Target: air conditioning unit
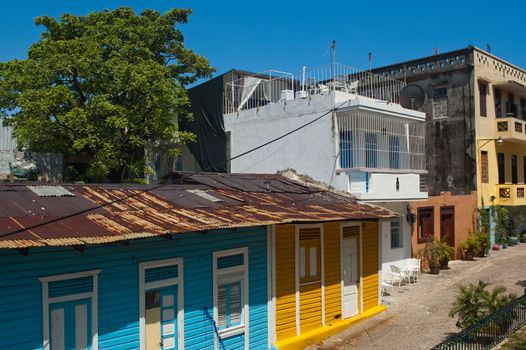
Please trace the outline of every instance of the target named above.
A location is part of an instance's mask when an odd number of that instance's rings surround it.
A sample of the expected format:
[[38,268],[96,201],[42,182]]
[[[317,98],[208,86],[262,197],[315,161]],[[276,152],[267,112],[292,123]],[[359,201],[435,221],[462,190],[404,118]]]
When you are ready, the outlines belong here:
[[295,96],[296,99],[301,98],[307,98],[307,91],[303,90],[299,90],[301,91],[296,91]]
[[280,97],[280,101],[284,101],[293,100],[294,98],[294,91],[292,90],[281,90]]

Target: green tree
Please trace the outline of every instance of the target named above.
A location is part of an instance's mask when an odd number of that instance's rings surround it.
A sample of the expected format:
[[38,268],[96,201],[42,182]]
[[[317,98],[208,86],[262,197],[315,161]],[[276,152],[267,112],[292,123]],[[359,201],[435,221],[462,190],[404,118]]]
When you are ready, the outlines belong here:
[[176,25],[187,22],[191,11],[186,9],[172,9],[164,14],[151,10],[145,10],[138,16],[131,8],[120,8],[115,10],[91,13],[85,16],[62,15],[59,20],[48,17],[38,17],[35,24],[45,27],[40,40],[31,46],[26,60],[14,60],[0,64],[0,112],[13,127],[19,143],[31,150],[58,152],[86,160],[88,166],[82,177],[91,181],[140,181],[150,170],[145,157],[153,152],[166,152],[173,155],[179,151],[181,144],[194,139],[195,135],[177,130],[177,118],[191,118],[185,86],[201,78],[210,76],[213,70],[206,59],[185,47],[182,34]]

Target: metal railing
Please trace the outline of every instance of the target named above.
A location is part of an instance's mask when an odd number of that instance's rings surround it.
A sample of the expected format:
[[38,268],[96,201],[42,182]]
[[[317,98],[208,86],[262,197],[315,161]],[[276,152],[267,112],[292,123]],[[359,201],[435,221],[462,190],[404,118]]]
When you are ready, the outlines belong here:
[[328,94],[333,91],[338,91],[394,103],[399,103],[400,92],[406,84],[404,82],[344,65],[337,63],[312,69],[303,68],[302,73],[294,74],[272,70],[252,75],[246,75],[225,84],[223,99],[224,113],[226,114],[261,107],[268,104],[299,98],[303,98],[314,95],[321,95]]
[[502,341],[509,335],[526,324],[526,294],[516,299],[510,303],[459,333],[448,337],[445,341],[430,350],[481,350],[490,349]]

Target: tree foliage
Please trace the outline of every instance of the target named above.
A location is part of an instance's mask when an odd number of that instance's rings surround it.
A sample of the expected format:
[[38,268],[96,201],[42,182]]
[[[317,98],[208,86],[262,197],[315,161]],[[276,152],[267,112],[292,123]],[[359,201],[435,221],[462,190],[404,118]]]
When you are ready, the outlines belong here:
[[182,34],[176,25],[186,23],[191,11],[184,9],[173,9],[164,14],[148,9],[137,16],[131,8],[120,8],[112,11],[95,12],[85,16],[62,15],[59,20],[48,17],[38,17],[35,24],[45,27],[40,40],[31,46],[26,60],[14,60],[0,64],[0,110],[12,126],[19,143],[31,150],[63,153],[66,157],[72,155],[88,160],[88,167],[84,177],[90,180],[128,181],[143,178],[148,171],[145,155],[160,151],[175,154],[184,142],[193,139],[194,135],[177,130],[177,118],[191,117],[185,86],[202,77],[209,77],[213,71],[206,59],[185,47]]

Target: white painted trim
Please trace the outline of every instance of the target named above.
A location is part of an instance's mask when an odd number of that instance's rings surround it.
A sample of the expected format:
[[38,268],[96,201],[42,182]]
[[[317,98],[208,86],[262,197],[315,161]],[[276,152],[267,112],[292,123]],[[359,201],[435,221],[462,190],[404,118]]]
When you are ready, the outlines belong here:
[[320,224],[320,247],[321,253],[320,251],[321,267],[321,308],[322,326],[325,326],[325,278],[324,280],[325,274],[325,266],[324,259],[325,255],[324,250],[324,225]]
[[[184,273],[183,258],[179,257],[180,258],[173,258],[139,263],[139,315],[140,337],[140,350],[146,350],[146,333],[145,317],[146,313],[145,306],[145,292],[150,289],[155,289],[164,287],[177,285],[177,292],[178,308],[177,312],[178,318],[177,322],[178,330],[178,349],[184,349],[184,288],[183,277]],[[145,271],[148,269],[162,267],[172,265],[177,266],[178,272],[178,277],[164,280],[146,283],[145,280]]]
[[50,276],[38,278],[40,282],[44,283],[45,282],[53,282],[72,279],[87,277],[100,274],[98,273],[102,270],[99,269],[95,270],[83,271],[79,272],[71,273]]
[[299,225],[295,225],[295,250],[294,248],[295,254],[295,305],[296,313],[295,317],[296,321],[296,335],[300,335],[300,298],[299,267]]
[[269,225],[267,227],[267,301],[268,301],[267,305],[268,341],[268,349],[271,349],[274,342],[275,336],[275,315],[274,311],[275,307],[275,295],[273,292],[274,261],[273,241],[274,237],[273,232],[273,226]]
[[273,325],[272,332],[273,336],[271,345],[277,341],[276,318],[276,309],[277,305],[276,292],[276,226],[272,224],[272,311]]
[[90,292],[86,292],[88,293],[82,293],[69,295],[58,297],[50,298],[48,299],[48,303],[56,303],[65,302],[83,299],[92,298],[94,293]]
[[[383,274],[382,265],[383,257],[383,253],[382,249],[383,249],[382,243],[383,235],[382,231],[383,229],[383,225],[382,225],[385,220],[379,220],[378,223],[378,305],[381,305],[382,301],[382,288]],[[400,225],[400,230],[401,230],[403,230],[403,222],[401,222]],[[401,237],[402,241],[404,239],[403,235],[401,231]]]
[[340,223],[340,293],[341,300],[340,304],[341,314],[341,318],[344,319],[343,314],[344,316],[344,309],[343,311],[344,305],[344,273],[343,268],[344,270],[343,257],[343,231],[344,223]]
[[[220,276],[235,273],[243,272],[243,277],[241,278],[243,290],[243,299],[242,316],[243,324],[239,326],[234,327],[217,332],[224,337],[228,337],[242,333],[241,328],[244,332],[245,349],[249,349],[249,267],[248,247],[243,247],[241,248],[237,248],[213,252],[212,256],[213,272],[213,318],[217,327],[218,319],[218,309],[217,305],[218,301],[218,281]],[[238,267],[221,269],[223,271],[218,271],[217,264],[218,257],[243,254],[244,261],[243,268]],[[218,338],[214,331],[214,349],[218,350]],[[241,279],[237,278],[234,280],[237,281]]]
[[[87,298],[91,298],[91,327],[92,331],[91,346],[92,350],[98,350],[98,275],[101,270],[97,269],[98,270],[93,270],[57,275],[49,276],[38,278],[42,285],[43,324],[43,350],[50,350],[51,345],[50,341],[49,306],[50,304]],[[49,283],[59,281],[81,278],[93,276],[92,292],[65,296],[61,297],[49,298]]]
[[363,230],[363,224],[365,223],[360,223],[359,228],[359,237],[360,243],[359,241],[360,251],[359,255],[360,267],[360,301],[359,299],[360,307],[359,314],[364,312],[363,303],[363,238],[362,234]]

